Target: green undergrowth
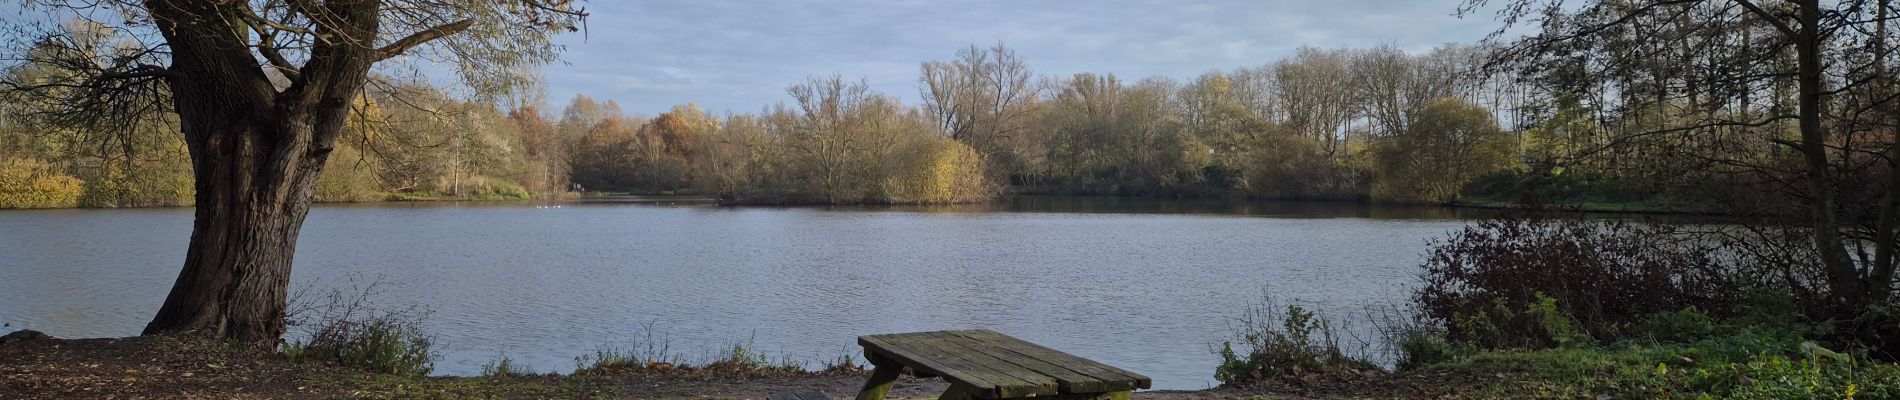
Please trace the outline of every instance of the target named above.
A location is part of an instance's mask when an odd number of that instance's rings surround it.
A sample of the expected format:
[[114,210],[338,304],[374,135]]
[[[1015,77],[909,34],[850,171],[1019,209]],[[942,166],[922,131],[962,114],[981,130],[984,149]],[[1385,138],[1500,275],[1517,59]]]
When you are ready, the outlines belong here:
[[1422,366],[1416,373],[1496,378],[1479,391],[1487,397],[1533,398],[1595,398],[1606,395],[1616,398],[1698,399],[1707,398],[1782,399],[1879,399],[1900,397],[1900,366],[1844,355],[1796,338],[1752,330],[1688,344],[1636,344],[1531,350],[1495,350],[1478,352],[1452,361]]
[[[1692,308],[1675,312],[1657,313],[1643,320],[1634,337],[1605,344],[1583,341],[1546,348],[1511,348],[1475,349],[1448,344],[1417,347],[1432,355],[1414,358],[1432,360],[1401,366],[1401,377],[1462,377],[1461,381],[1480,382],[1473,393],[1483,398],[1604,398],[1709,399],[1877,399],[1900,398],[1900,365],[1873,360],[1850,351],[1838,351],[1814,339],[1827,329],[1796,324],[1743,324],[1712,318]],[[1407,346],[1406,353],[1418,351]]]
[[1340,395],[1382,397],[1601,399],[1900,399],[1900,365],[1868,358],[1864,347],[1827,341],[1836,323],[1809,324],[1751,315],[1714,317],[1693,307],[1648,315],[1625,329],[1623,338],[1600,340],[1587,336],[1546,297],[1525,310],[1537,315],[1542,335],[1560,338],[1545,345],[1486,347],[1446,340],[1441,331],[1416,327],[1399,330],[1393,338],[1396,352],[1383,373],[1366,353],[1349,351],[1335,338],[1337,326],[1325,317],[1297,305],[1253,309],[1242,321],[1240,335],[1216,348],[1225,361],[1216,368],[1216,377],[1228,386],[1310,390],[1329,386]]

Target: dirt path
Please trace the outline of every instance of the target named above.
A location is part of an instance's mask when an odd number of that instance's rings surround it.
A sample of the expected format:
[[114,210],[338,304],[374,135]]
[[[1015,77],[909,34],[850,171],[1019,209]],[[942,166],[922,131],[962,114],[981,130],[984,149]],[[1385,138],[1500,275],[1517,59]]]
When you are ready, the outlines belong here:
[[[790,390],[822,390],[838,398],[853,396],[864,378],[860,375],[784,374],[777,376],[688,376],[666,375],[586,376],[543,376],[516,378],[413,378],[369,373],[312,362],[294,362],[272,354],[214,343],[157,337],[138,337],[114,339],[28,339],[0,343],[0,399],[269,399],[296,398],[496,398],[759,399],[773,393]],[[1219,389],[1208,391],[1165,391],[1137,392],[1135,399],[1218,399],[1259,397],[1260,393]],[[945,388],[941,380],[905,379],[890,393],[893,399],[933,398]]]

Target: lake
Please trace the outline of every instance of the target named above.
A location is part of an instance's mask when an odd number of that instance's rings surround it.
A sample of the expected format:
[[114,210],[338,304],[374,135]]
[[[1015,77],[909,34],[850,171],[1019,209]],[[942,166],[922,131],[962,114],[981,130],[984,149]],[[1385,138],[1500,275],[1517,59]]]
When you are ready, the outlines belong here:
[[[379,280],[385,307],[424,306],[433,311],[426,323],[442,354],[435,373],[465,376],[503,355],[541,371],[571,372],[575,358],[604,346],[629,346],[651,334],[687,356],[703,356],[745,341],[771,355],[815,362],[858,353],[857,335],[945,329],[988,328],[1151,376],[1157,389],[1198,389],[1213,386],[1212,372],[1219,359],[1209,348],[1232,334],[1233,319],[1267,293],[1347,316],[1366,306],[1401,302],[1432,239],[1442,237],[1481,211],[1330,204],[1093,198],[1021,197],[989,204],[927,207],[720,207],[686,199],[626,197],[567,202],[393,203],[318,206],[311,211],[300,238],[291,286],[321,290]],[[182,209],[0,211],[0,323],[62,337],[135,336],[158,308],[181,267],[193,213]]]

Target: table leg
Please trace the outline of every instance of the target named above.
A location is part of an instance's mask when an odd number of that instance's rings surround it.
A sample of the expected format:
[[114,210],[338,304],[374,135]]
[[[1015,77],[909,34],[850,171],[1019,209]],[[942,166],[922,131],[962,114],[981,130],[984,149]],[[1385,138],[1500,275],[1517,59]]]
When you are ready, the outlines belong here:
[[903,368],[900,364],[867,351],[866,358],[874,367],[871,376],[856,397],[857,400],[883,400],[887,395],[902,372]]
[[942,393],[938,398],[938,400],[971,400],[975,398],[974,393],[963,386],[953,384]]

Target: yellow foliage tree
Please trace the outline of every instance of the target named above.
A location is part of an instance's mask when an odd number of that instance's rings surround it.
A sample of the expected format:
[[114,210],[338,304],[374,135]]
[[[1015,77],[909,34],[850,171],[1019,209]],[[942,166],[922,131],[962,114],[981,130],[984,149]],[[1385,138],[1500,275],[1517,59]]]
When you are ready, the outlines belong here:
[[994,195],[994,189],[986,182],[982,157],[971,147],[961,142],[938,138],[932,138],[921,143],[916,157],[909,158],[911,165],[890,182],[892,196],[891,203],[964,203],[986,200]]
[[1377,141],[1372,150],[1375,157],[1375,178],[1371,196],[1380,201],[1424,203],[1441,203],[1455,201],[1465,185],[1482,176],[1517,166],[1514,143],[1509,135],[1502,132],[1486,108],[1451,97],[1432,102],[1412,120],[1404,133]]

